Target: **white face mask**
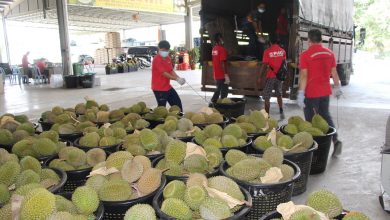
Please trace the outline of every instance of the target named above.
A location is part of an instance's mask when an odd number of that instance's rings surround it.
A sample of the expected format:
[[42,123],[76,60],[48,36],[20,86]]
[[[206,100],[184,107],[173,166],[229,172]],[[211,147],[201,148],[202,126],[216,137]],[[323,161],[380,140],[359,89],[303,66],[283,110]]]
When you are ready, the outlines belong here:
[[166,58],[169,54],[169,52],[167,51],[159,51],[160,56],[164,58]]
[[265,9],[263,9],[259,8],[258,11],[260,13],[264,13],[265,11]]

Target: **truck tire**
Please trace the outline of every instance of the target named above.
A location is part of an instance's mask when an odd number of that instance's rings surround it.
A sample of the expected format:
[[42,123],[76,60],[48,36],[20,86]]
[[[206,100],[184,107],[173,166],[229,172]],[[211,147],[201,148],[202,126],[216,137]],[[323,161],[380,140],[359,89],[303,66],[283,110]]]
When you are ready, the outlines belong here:
[[339,65],[337,66],[337,70],[341,83],[341,85],[344,86],[348,85],[350,80],[350,73],[349,75],[347,70],[346,72],[345,65]]

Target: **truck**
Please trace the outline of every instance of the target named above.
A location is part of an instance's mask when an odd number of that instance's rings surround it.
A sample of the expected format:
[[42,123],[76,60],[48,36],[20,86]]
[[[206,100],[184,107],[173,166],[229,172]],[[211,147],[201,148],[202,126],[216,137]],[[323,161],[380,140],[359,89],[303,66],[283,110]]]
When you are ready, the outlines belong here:
[[266,20],[263,25],[264,39],[275,31],[277,19],[281,8],[287,9],[288,33],[288,43],[286,48],[287,58],[290,64],[288,77],[283,83],[283,97],[294,100],[298,91],[299,71],[299,55],[309,47],[308,40],[308,32],[312,29],[320,29],[323,35],[322,44],[334,52],[337,63],[337,69],[342,85],[348,85],[350,77],[353,72],[352,63],[353,48],[354,44],[353,0],[275,0],[202,0],[200,13],[201,23],[201,43],[200,47],[202,70],[202,91],[215,91],[215,84],[213,76],[212,58],[211,54],[213,42],[212,35],[218,32],[223,34],[226,48],[228,52],[228,72],[231,80],[229,92],[236,95],[260,96],[265,84],[264,74],[260,73],[262,64],[261,60],[249,60],[244,57],[248,47],[249,37],[245,35],[242,29],[241,21],[262,2],[266,4]]

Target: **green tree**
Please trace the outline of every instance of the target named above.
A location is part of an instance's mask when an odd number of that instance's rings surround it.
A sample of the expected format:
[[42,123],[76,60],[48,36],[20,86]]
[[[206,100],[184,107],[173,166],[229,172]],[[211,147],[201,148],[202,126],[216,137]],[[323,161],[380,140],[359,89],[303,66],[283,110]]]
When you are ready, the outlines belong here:
[[366,28],[366,36],[365,45],[360,49],[368,51],[376,52],[381,56],[390,55],[390,13],[387,11],[390,7],[390,0],[355,0],[355,25],[357,25],[357,31],[356,35],[358,40],[359,33],[359,29],[362,27]]

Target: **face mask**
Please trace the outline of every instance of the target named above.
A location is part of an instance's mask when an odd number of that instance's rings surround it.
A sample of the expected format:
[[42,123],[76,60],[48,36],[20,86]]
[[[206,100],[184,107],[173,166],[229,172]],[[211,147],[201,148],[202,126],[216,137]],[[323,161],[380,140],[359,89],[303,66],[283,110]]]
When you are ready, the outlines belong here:
[[223,45],[224,43],[224,41],[222,40],[220,40],[220,44]]
[[259,7],[258,12],[260,13],[264,13],[265,11],[265,9],[260,9]]
[[169,52],[167,51],[159,51],[160,56],[164,58],[166,58],[169,54]]

